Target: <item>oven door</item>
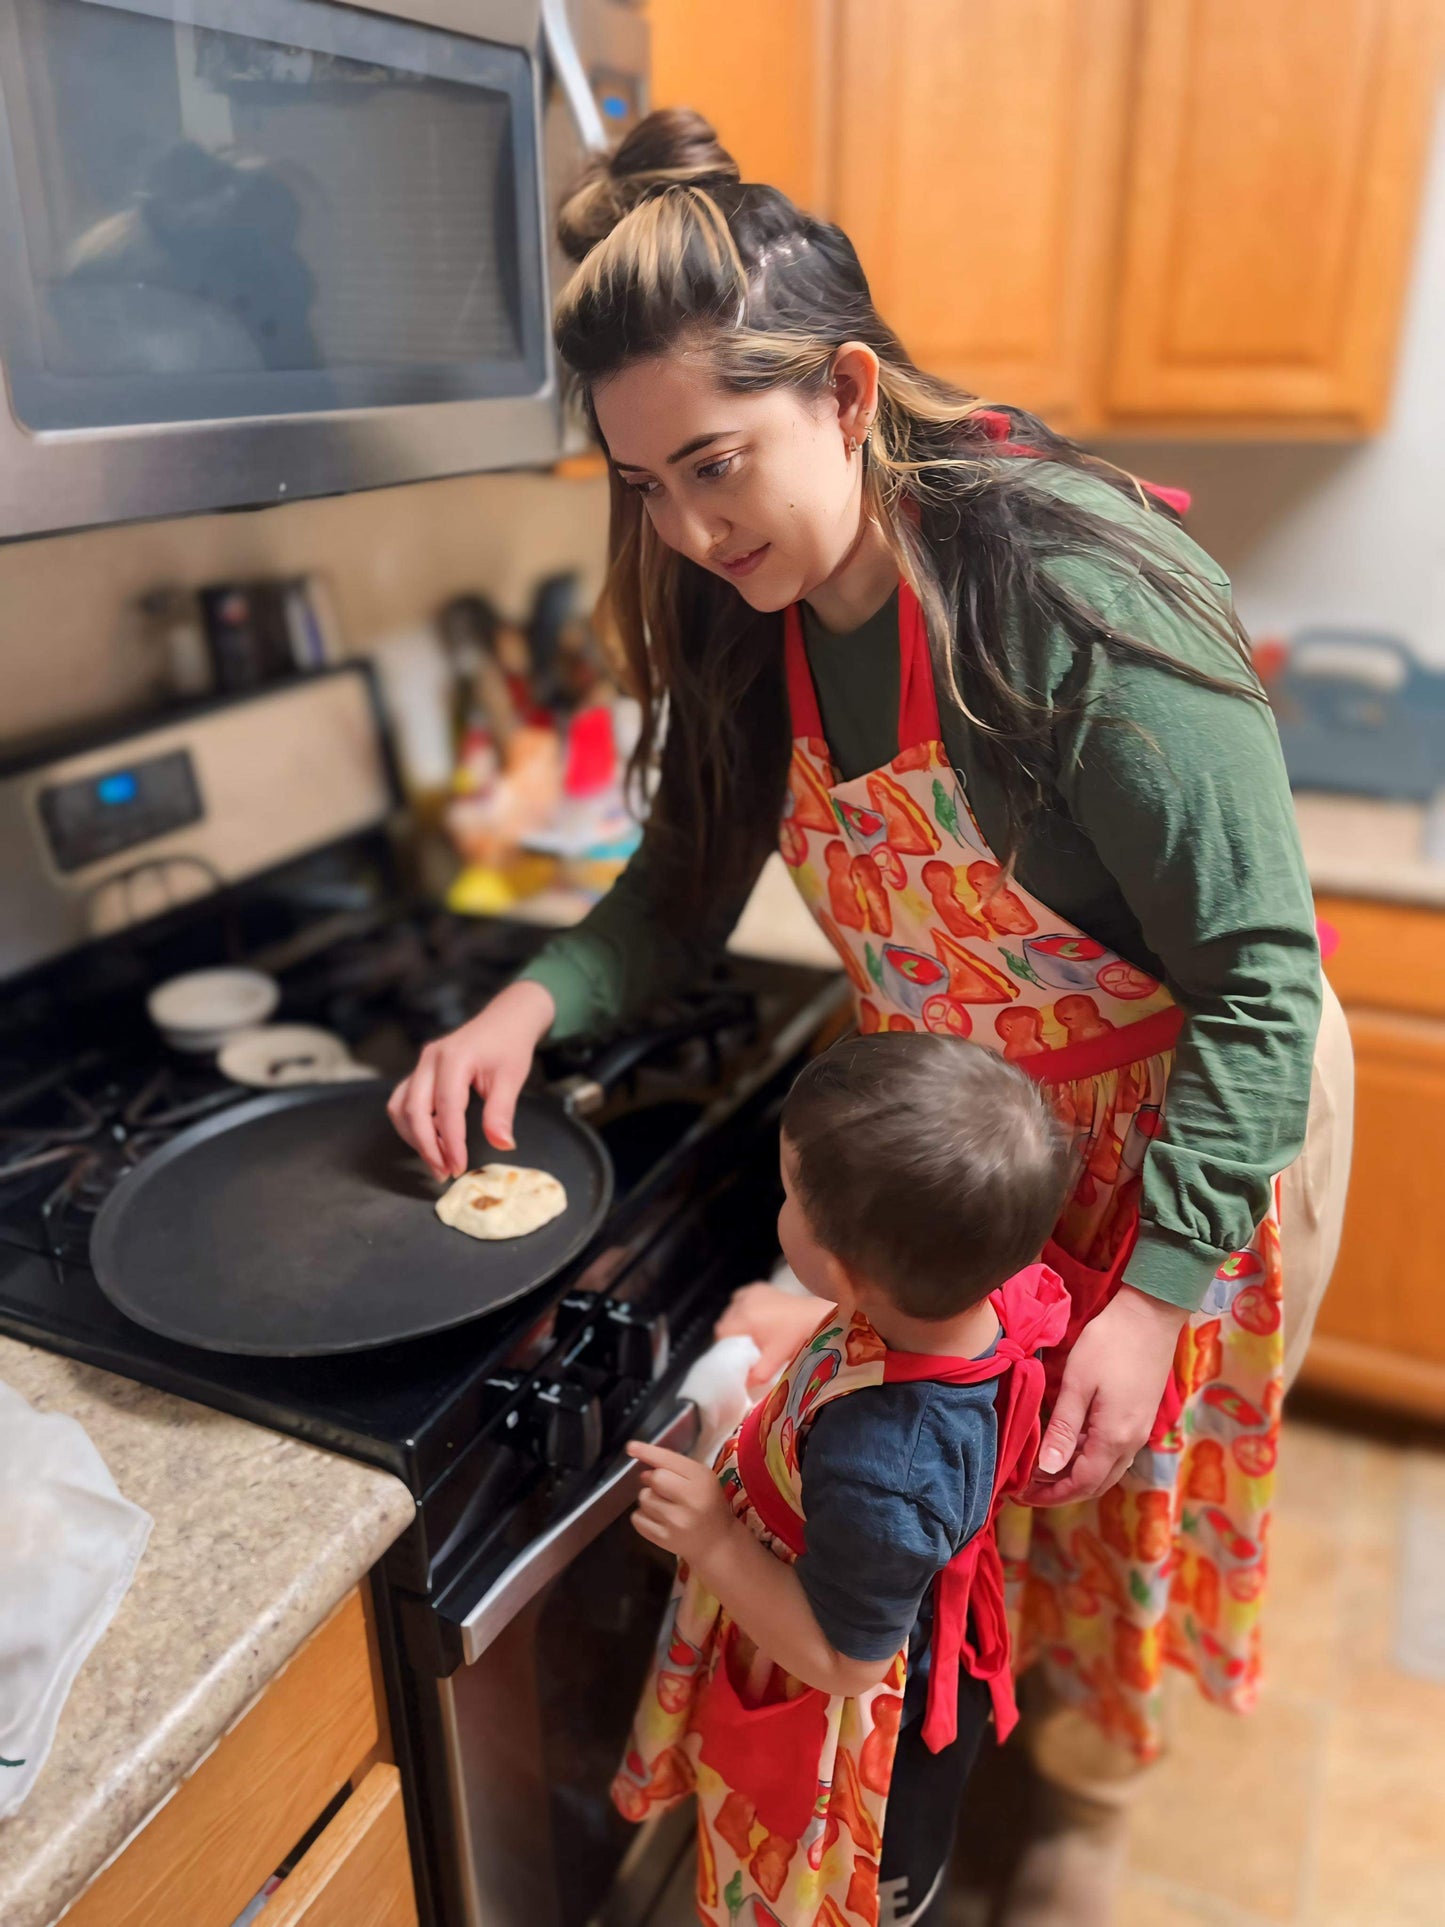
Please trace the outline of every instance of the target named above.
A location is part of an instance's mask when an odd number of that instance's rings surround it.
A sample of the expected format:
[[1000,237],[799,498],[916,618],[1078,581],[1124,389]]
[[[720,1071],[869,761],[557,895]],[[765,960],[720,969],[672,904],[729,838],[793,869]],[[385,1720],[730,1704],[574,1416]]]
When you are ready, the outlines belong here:
[[549,335],[548,242],[560,176],[627,123],[645,88],[645,30],[610,59],[583,59],[573,28],[605,47],[612,0],[198,0],[0,0],[0,538],[97,523],[290,500],[472,470],[551,463],[562,448],[562,415]]
[[[641,1927],[690,1841],[690,1816],[684,1813],[640,1830],[621,1820],[608,1799],[670,1592],[675,1564],[634,1533],[628,1515],[641,1479],[635,1460],[616,1461],[578,1505],[528,1546],[459,1621],[465,1663],[437,1685],[452,1835],[460,1862],[460,1899],[465,1927]],[[685,1452],[697,1441],[697,1408],[684,1401],[647,1431],[653,1441]]]

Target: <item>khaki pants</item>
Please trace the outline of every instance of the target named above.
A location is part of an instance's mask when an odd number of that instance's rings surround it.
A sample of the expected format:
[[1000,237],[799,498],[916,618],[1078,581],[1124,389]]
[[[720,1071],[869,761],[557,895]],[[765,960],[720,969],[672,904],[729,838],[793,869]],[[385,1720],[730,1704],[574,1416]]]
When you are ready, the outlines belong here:
[[[1317,1043],[1305,1148],[1280,1181],[1286,1389],[1298,1375],[1339,1248],[1352,1146],[1354,1075],[1352,1050],[1344,1013],[1327,983]],[[1095,1726],[1075,1710],[1049,1700],[1034,1680],[1020,1728],[1036,1771],[1063,1794],[1112,1808],[1128,1807],[1149,1768],[1103,1737]],[[1055,1921],[1062,1927],[1109,1919],[1108,1904],[1091,1912],[1076,1888],[1072,1896],[1060,1895],[1057,1910],[1034,1897],[1026,1912],[1031,1927]]]

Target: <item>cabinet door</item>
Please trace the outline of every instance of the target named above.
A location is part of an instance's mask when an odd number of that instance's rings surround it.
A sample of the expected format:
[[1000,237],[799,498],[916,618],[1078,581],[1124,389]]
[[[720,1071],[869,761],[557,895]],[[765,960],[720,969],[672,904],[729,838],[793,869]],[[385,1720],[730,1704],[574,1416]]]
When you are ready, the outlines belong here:
[[417,1927],[418,1920],[398,1770],[394,1765],[377,1764],[306,1853],[266,1908],[267,1927]]
[[649,0],[652,41],[652,101],[655,106],[692,106],[710,119],[747,179],[774,184],[811,212],[823,212],[826,127],[831,98],[830,28],[831,0],[730,0],[724,7],[707,0]]
[[1108,390],[1109,415],[1122,427],[1139,416],[1182,427],[1265,419],[1326,432],[1359,432],[1378,426],[1386,412],[1438,71],[1438,0],[1148,0],[1142,15],[1121,273]]
[[1445,1293],[1441,1290],[1438,1220],[1445,1147],[1445,1022],[1353,1009],[1348,1016],[1357,1061],[1354,1156],[1342,1247],[1306,1366],[1306,1377],[1317,1383],[1445,1418]]
[[1121,183],[1132,4],[1122,0],[840,0],[837,103],[833,132],[833,214],[855,242],[881,311],[918,364],[973,393],[1027,407],[1062,426],[1080,428],[1092,417]]

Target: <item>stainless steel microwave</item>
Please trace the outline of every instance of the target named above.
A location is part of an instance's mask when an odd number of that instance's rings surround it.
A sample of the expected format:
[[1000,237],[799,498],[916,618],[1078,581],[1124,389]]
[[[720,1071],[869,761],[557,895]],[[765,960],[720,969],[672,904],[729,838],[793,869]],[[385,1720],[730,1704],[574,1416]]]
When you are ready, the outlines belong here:
[[562,414],[548,328],[554,205],[590,150],[612,143],[646,106],[648,34],[640,0],[6,0],[0,3],[0,539],[110,522],[281,502],[461,472],[548,463],[562,448]]

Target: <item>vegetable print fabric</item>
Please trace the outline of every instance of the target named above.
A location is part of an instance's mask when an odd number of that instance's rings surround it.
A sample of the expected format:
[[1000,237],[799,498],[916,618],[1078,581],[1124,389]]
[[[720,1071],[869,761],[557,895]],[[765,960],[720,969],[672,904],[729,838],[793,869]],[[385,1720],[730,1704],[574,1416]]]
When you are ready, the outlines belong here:
[[[1162,1127],[1179,1012],[1165,987],[1052,912],[1008,877],[984,839],[943,745],[922,614],[906,583],[900,593],[900,752],[887,767],[839,783],[828,752],[795,608],[787,613],[787,662],[794,740],[780,846],[798,889],[847,970],[863,1032],[926,1029],[975,1040],[1039,1076],[1079,1149],[1079,1174],[1055,1232],[1056,1245],[1102,1288],[1136,1232],[1144,1157]],[[1248,1247],[1229,1256],[1179,1338],[1173,1388],[1151,1440],[1121,1484],[1098,1500],[1060,1508],[1006,1508],[999,1526],[1019,1668],[1041,1664],[1059,1695],[1088,1714],[1105,1733],[1144,1758],[1160,1749],[1164,1665],[1185,1668],[1209,1699],[1241,1712],[1254,1704],[1259,1680],[1259,1624],[1282,1391],[1282,1290],[1276,1201]]]

